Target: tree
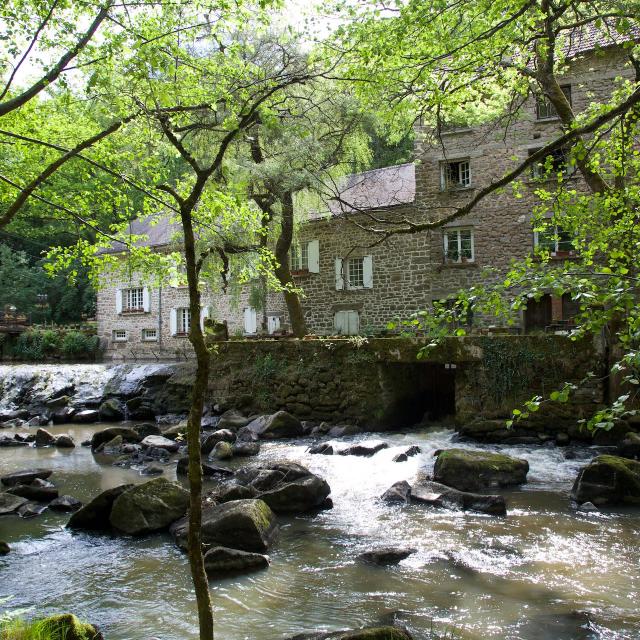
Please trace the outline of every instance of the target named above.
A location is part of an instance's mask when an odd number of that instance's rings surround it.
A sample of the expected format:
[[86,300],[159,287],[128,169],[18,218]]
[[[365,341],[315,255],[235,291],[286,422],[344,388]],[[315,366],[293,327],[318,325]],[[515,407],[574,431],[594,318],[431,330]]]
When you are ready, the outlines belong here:
[[[637,393],[640,365],[640,326],[637,307],[638,279],[638,120],[640,105],[640,69],[635,22],[640,6],[636,0],[582,2],[546,0],[510,2],[434,2],[416,0],[390,7],[373,3],[348,8],[350,20],[334,41],[350,77],[360,78],[359,93],[369,106],[382,112],[396,135],[417,118],[432,128],[431,143],[442,144],[441,131],[449,124],[464,124],[507,133],[520,116],[522,105],[532,96],[557,114],[560,124],[550,140],[523,160],[514,160],[502,175],[482,186],[460,204],[428,207],[421,221],[378,216],[365,225],[372,235],[372,243],[381,242],[394,235],[420,233],[440,227],[473,211],[482,202],[510,188],[517,197],[520,181],[535,167],[550,179],[537,190],[539,204],[534,219],[534,230],[552,232],[559,227],[570,234],[579,258],[561,265],[549,263],[549,251],[540,250],[536,257],[514,267],[498,285],[479,287],[460,295],[460,307],[471,305],[507,315],[523,305],[528,296],[539,296],[546,291],[571,294],[581,307],[575,336],[607,328],[615,338],[611,346],[614,372],[622,372],[624,390],[606,411],[595,414],[590,426],[610,428],[614,420],[624,416]],[[626,54],[631,75],[619,79],[610,100],[591,104],[580,114],[573,109],[560,83],[569,62],[589,49],[602,56],[609,47],[620,47]],[[567,164],[582,178],[582,187],[555,170],[553,157],[564,149]],[[554,394],[554,399],[567,399],[564,389]],[[541,399],[533,399],[529,409],[535,410]]]

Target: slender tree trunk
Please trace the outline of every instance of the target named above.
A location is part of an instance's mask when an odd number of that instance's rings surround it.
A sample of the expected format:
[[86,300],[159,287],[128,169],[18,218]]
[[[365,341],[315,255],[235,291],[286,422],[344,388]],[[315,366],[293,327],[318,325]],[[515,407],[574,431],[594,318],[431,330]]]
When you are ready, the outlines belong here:
[[190,496],[188,551],[191,571],[196,597],[199,618],[200,640],[213,640],[214,632],[212,604],[202,551],[201,529],[202,517],[202,483],[203,479],[201,457],[200,432],[204,400],[208,384],[210,365],[210,358],[200,323],[201,304],[199,286],[199,276],[196,264],[195,238],[191,216],[192,207],[187,203],[181,209],[189,298],[189,304],[191,319],[189,337],[196,354],[197,367],[193,389],[187,429],[188,459],[188,473]]
[[288,191],[283,194],[281,200],[282,207],[281,222],[281,231],[276,243],[275,254],[279,266],[275,270],[275,274],[284,289],[284,296],[290,318],[293,335],[300,338],[307,334],[307,328],[299,295],[290,289],[296,286],[291,275],[289,256],[293,235],[293,200],[292,193]]

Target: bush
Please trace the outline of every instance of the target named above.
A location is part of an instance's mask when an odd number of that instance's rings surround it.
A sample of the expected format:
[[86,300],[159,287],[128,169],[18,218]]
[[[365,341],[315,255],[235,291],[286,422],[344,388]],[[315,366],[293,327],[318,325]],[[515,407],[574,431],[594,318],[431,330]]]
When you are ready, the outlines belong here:
[[102,637],[93,626],[82,622],[72,614],[63,614],[48,618],[28,622],[20,618],[13,618],[0,623],[0,640],[97,640]]
[[97,336],[90,336],[78,331],[70,331],[63,337],[61,348],[62,354],[66,357],[74,357],[88,355],[93,355],[98,351],[99,340]]
[[26,360],[41,360],[44,356],[42,331],[37,330],[30,330],[23,333],[19,336],[14,349],[14,353],[18,358]]

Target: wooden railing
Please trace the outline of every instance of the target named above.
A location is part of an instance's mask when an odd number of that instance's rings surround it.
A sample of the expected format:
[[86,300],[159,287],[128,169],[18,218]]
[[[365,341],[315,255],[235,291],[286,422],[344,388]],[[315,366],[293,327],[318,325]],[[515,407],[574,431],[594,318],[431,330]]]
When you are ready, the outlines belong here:
[[6,312],[0,311],[0,333],[19,333],[25,331],[31,324],[31,319],[26,315],[15,312]]

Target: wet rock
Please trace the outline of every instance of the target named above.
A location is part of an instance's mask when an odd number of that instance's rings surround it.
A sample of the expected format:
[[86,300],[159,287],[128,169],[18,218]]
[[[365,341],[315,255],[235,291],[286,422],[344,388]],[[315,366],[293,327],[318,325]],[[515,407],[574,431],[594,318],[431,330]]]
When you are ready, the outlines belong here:
[[122,435],[117,435],[111,440],[99,446],[95,451],[95,453],[101,453],[107,455],[118,455],[122,453],[123,443],[124,443]]
[[23,420],[19,418],[13,418],[2,423],[2,428],[10,428],[12,429],[23,428],[27,423]]
[[503,496],[478,494],[460,491],[436,482],[427,482],[423,484],[411,486],[411,501],[437,507],[475,511],[492,515],[506,515],[506,504]]
[[136,443],[140,442],[142,439],[136,431],[127,427],[111,427],[95,432],[91,439],[91,448],[95,451],[103,444],[112,440],[118,436],[122,437],[123,442]]
[[101,420],[110,421],[119,421],[124,419],[124,411],[121,402],[115,398],[113,398],[103,401],[99,408],[99,415]]
[[136,432],[139,436],[139,437],[143,439],[151,435],[162,435],[160,427],[156,424],[147,422],[137,425],[132,426],[132,430]]
[[4,492],[0,492],[0,516],[14,513],[19,508],[29,501],[25,498]]
[[233,443],[236,439],[235,433],[228,429],[221,429],[212,433],[205,437],[201,445],[201,453],[206,454],[211,453],[217,443],[222,442]]
[[104,640],[103,635],[99,632],[97,628],[90,624],[82,622],[73,614],[59,614],[44,619],[43,622],[48,630],[51,638],[64,638],[64,640]]
[[24,420],[24,419],[28,418],[29,414],[28,410],[0,410],[0,425],[3,426],[7,422],[11,420],[18,419]]
[[390,565],[399,563],[402,560],[417,552],[417,549],[413,548],[399,547],[381,547],[367,551],[358,555],[358,559],[368,563],[380,565]]
[[518,485],[526,482],[526,477],[529,467],[528,463],[525,459],[514,458],[507,455],[483,451],[459,449],[449,449],[438,452],[433,474],[434,480],[463,491],[474,491],[490,487]]
[[66,434],[59,434],[56,438],[54,443],[56,447],[61,448],[75,448],[75,443],[73,439],[70,435]]
[[128,489],[116,498],[111,509],[110,522],[114,529],[129,535],[139,535],[154,532],[168,528],[171,523],[179,519],[186,513],[189,503],[189,493],[180,485],[163,478],[158,478]]
[[621,457],[638,460],[640,457],[640,434],[633,432],[628,432],[618,447],[617,454]]
[[140,443],[143,448],[157,448],[173,453],[179,449],[180,445],[175,441],[160,435],[148,435]]
[[233,457],[245,457],[258,455],[260,451],[260,444],[257,442],[236,442],[232,445]]
[[[277,535],[278,529],[274,513],[264,501],[257,499],[232,501],[204,508],[202,522],[202,541],[205,546],[222,546],[260,553],[268,550]],[[185,517],[173,524],[170,529],[179,547],[186,549],[188,536],[188,519]]]
[[49,509],[53,511],[71,513],[76,511],[82,507],[84,503],[73,497],[66,494],[55,499],[49,503]]
[[[204,463],[202,463],[202,470],[205,477],[224,479],[232,476],[234,472],[232,470]],[[188,473],[188,456],[183,456],[178,461],[176,471],[177,475],[182,475],[186,476]]]
[[342,450],[338,451],[338,454],[346,456],[349,455],[364,457],[370,457],[374,455],[378,452],[389,447],[387,443],[382,442],[370,443],[364,442],[366,443],[359,443],[348,447]]
[[250,419],[237,410],[231,409],[224,412],[220,417],[217,423],[218,429],[230,429],[235,431],[247,425],[250,421]]
[[583,512],[599,512],[599,509],[591,502],[585,502],[577,507],[577,510]]
[[285,411],[279,411],[271,415],[261,416],[247,424],[247,428],[257,434],[261,438],[270,439],[296,437],[304,435],[302,424],[299,419],[290,414]]
[[56,440],[55,436],[48,431],[42,428],[38,428],[35,435],[35,443],[36,447],[53,446]]
[[47,508],[48,505],[34,502],[27,502],[19,507],[16,512],[21,518],[27,519],[35,517],[43,513]]
[[77,412],[74,416],[74,421],[80,423],[94,423],[100,420],[100,414],[98,410],[92,409],[85,409]]
[[254,571],[268,568],[269,564],[269,558],[262,554],[244,551],[225,547],[217,546],[208,550],[204,556],[205,569],[208,575],[224,574],[229,573],[248,573]]
[[220,486],[216,490],[212,495],[213,498],[216,502],[221,503],[237,500],[250,499],[258,497],[259,491],[253,487],[240,485],[233,483],[228,483]]
[[334,451],[333,447],[330,443],[326,442],[322,442],[312,446],[308,450],[310,454],[334,455]]
[[0,556],[2,555],[6,555],[11,552],[10,551],[10,547],[7,542],[1,541],[0,542]]
[[69,422],[74,419],[75,413],[75,409],[72,407],[63,407],[55,410],[51,415],[51,420],[56,424],[64,424]]
[[28,484],[37,479],[45,480],[51,476],[53,470],[45,469],[32,469],[28,470],[23,470],[10,473],[0,477],[0,482],[6,486],[14,486],[20,484]]
[[129,484],[125,484],[104,491],[94,498],[88,503],[72,515],[67,525],[68,528],[79,530],[92,530],[103,531],[110,529],[110,523],[109,519],[113,504],[118,497],[123,493],[135,485]]
[[91,440],[89,439],[82,441],[81,446],[84,447],[90,447],[91,445]]
[[555,441],[558,446],[566,446],[570,444],[570,435],[565,432],[558,432],[555,436]]
[[395,462],[403,462],[407,461],[409,457],[412,457],[422,452],[419,446],[414,445],[409,447],[404,451],[396,455],[392,460]]
[[187,421],[183,421],[178,424],[167,428],[162,430],[161,435],[169,439],[181,441],[185,441],[187,434]]
[[602,455],[593,459],[588,465],[581,469],[572,489],[571,496],[577,503],[591,502],[596,506],[605,505],[640,504],[640,462],[611,455]]
[[157,464],[149,464],[140,469],[140,475],[145,476],[149,476],[162,475],[164,472],[164,468]]
[[236,443],[243,442],[258,442],[259,438],[258,434],[253,431],[245,426],[238,430],[237,435]]
[[6,447],[4,448],[14,447],[18,447],[29,446],[29,443],[24,441],[19,440],[14,437],[9,436],[5,435],[0,435],[0,447]]
[[36,442],[35,441],[35,434],[29,433],[15,433],[14,435],[14,439],[19,442],[28,443]]
[[210,459],[219,460],[225,460],[229,459],[233,457],[233,450],[232,446],[229,442],[221,441],[216,443],[210,455]]
[[330,428],[327,433],[330,438],[336,438],[353,435],[357,435],[362,433],[363,429],[356,425],[337,425]]
[[[65,407],[70,403],[71,399],[69,395],[64,394],[62,395],[57,395],[45,401],[45,405],[50,408],[54,408]],[[69,393],[73,391],[73,389],[68,389]]]
[[9,488],[7,492],[27,499],[31,501],[40,502],[49,502],[59,497],[59,491],[54,486],[39,486],[36,484],[26,484],[24,485],[19,485]]
[[345,630],[333,632],[320,632],[299,634],[291,637],[287,640],[413,640],[412,636],[406,629],[395,626],[382,626],[380,627],[369,627],[353,630]]
[[400,481],[395,483],[386,491],[382,494],[381,499],[388,503],[406,503],[409,501],[411,493],[411,487],[407,481]]

